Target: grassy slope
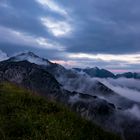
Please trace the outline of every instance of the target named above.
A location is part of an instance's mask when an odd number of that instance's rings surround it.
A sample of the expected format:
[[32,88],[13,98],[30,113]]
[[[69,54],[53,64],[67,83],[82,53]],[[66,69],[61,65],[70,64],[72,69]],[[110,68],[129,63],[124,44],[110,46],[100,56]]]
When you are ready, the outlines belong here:
[[38,96],[32,95],[27,91],[8,83],[2,83],[4,84],[0,84],[0,139],[3,140],[59,140],[119,140],[119,138],[113,134],[104,131],[100,128],[83,119],[79,118],[78,116],[67,109],[56,103],[47,101],[47,100],[43,98]]

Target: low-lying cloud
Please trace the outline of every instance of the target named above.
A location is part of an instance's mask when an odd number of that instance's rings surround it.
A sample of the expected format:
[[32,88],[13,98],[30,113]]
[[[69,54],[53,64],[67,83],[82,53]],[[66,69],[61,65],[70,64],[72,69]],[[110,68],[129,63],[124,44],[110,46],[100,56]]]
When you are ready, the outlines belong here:
[[94,90],[99,87],[95,87],[100,85],[97,84],[98,81],[104,84],[107,88],[111,89],[116,93],[121,96],[127,99],[131,100],[135,102],[140,102],[140,80],[132,79],[123,78],[115,79],[108,78],[108,79],[95,78],[91,78],[87,76],[83,76],[83,74],[81,74],[81,75],[75,78],[70,78],[68,79],[64,77],[62,77],[58,80],[65,86],[63,87],[67,89],[67,90],[80,92],[92,95],[94,95],[96,91]]
[[108,87],[110,88],[117,93],[122,96],[129,99],[130,100],[138,102],[140,102],[140,93],[139,88],[140,90],[139,84],[140,86],[140,81],[138,80],[132,79],[122,78],[120,79],[99,79],[100,81]]
[[131,78],[130,79],[126,78],[122,78],[114,79],[108,78],[108,81],[114,85],[114,86],[117,85],[122,87],[126,87],[131,89],[140,90],[140,80],[135,79]]
[[[130,79],[125,78],[115,79],[108,78],[108,79],[95,78],[91,78],[85,75],[80,73],[77,77],[72,78],[68,78],[64,76],[60,76],[58,79],[58,81],[62,84],[64,88],[71,91],[75,91],[80,92],[85,94],[96,95],[100,98],[112,103],[118,107],[122,108],[124,114],[125,113],[128,117],[128,114],[132,116],[132,118],[135,118],[140,119],[140,89],[139,84],[140,86],[140,80]],[[102,88],[98,90],[97,90],[100,85],[100,83],[98,86],[98,81],[102,83],[108,88],[114,91],[114,93],[113,95],[107,94],[102,93]]]
[[136,105],[133,106],[133,107],[125,111],[128,113],[129,113],[138,119],[140,119],[140,108]]

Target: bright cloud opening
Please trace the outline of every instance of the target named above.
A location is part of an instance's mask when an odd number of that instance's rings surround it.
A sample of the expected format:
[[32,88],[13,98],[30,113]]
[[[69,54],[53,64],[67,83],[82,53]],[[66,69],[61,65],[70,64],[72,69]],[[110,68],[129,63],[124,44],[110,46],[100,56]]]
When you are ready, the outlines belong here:
[[35,0],[43,6],[48,8],[53,11],[62,15],[67,15],[67,11],[62,7],[60,6],[52,0]]
[[59,37],[57,36],[61,36],[68,35],[71,31],[72,30],[71,27],[67,22],[63,21],[58,21],[48,18],[41,18],[42,24],[46,27],[48,28],[46,29],[50,29],[49,30],[53,35]]
[[74,54],[69,54],[68,56],[69,58],[80,59],[88,59],[93,60],[91,59],[96,60],[101,60],[109,62],[110,61],[116,61],[125,62],[131,64],[131,63],[134,64],[140,64],[140,54],[127,54],[121,55],[105,54],[91,54],[81,53],[78,53]]

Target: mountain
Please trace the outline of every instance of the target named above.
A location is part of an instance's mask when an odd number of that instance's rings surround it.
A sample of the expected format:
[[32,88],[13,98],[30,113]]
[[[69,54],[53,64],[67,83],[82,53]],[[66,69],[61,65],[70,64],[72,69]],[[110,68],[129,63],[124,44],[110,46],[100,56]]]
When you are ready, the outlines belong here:
[[119,74],[116,75],[117,78],[122,78],[120,77],[129,78],[140,79],[140,73],[136,73],[128,72],[127,73]]
[[[75,91],[82,93],[84,93],[95,96],[101,96],[105,98],[109,99],[108,96],[115,96],[113,95],[120,96],[111,89],[102,83],[101,80],[95,79],[91,80],[93,79],[88,78],[88,76],[84,74],[82,74],[72,69],[67,69],[60,65],[55,63],[53,63],[46,59],[40,57],[31,52],[25,52],[27,53],[22,53],[12,57],[7,60],[10,64],[14,62],[18,62],[18,66],[23,60],[24,62],[26,61],[31,63],[31,66],[36,65],[40,70],[41,72],[42,70],[46,71],[54,77],[63,88],[72,92]],[[128,101],[129,100],[125,101],[123,98],[122,101],[127,102],[130,102],[126,104],[132,104],[132,102]],[[96,68],[94,69],[98,71],[100,71],[100,69]],[[117,104],[118,104],[118,102],[114,102]],[[110,102],[112,102],[111,99]],[[28,65],[30,65],[29,63]]]
[[[132,139],[139,140],[140,132],[139,130],[140,126],[140,120],[135,118],[129,111],[137,103],[130,100],[122,97],[116,93],[107,86],[106,86],[97,80],[93,78],[89,78],[89,76],[85,75],[79,73],[74,70],[67,70],[62,66],[58,64],[52,63],[47,60],[37,56],[30,52],[28,53],[23,53],[8,59],[8,60],[0,62],[0,81],[3,82],[7,81],[30,90],[34,93],[45,97],[51,100],[55,100],[63,104],[68,107],[73,111],[77,113],[81,116],[97,124],[106,129],[123,135],[126,140]],[[35,59],[39,61],[40,63],[36,63]],[[34,61],[30,60],[34,59]]]
[[115,78],[113,79],[122,78],[129,78],[140,79],[140,73],[135,73],[137,72],[132,73],[134,72],[129,72],[120,74],[116,74],[116,75],[109,71],[104,69],[100,69],[97,67],[93,67],[95,68],[87,68],[83,69],[79,68],[73,68],[74,70],[80,73],[84,73],[93,78],[93,77],[102,78]]
[[[76,72],[78,72],[84,75],[85,74],[91,77],[104,78],[122,78],[120,77],[129,78],[140,79],[140,73],[135,73],[129,72],[120,74],[116,74],[116,75],[109,71],[105,69],[99,69],[98,67],[90,68],[80,69],[82,68],[73,68],[73,70],[67,69],[66,69],[62,66],[58,64],[50,62],[49,60],[42,58],[38,56],[32,52],[25,52],[16,55],[12,57],[10,57],[9,61],[13,61],[15,62],[27,60],[28,61],[35,64],[40,65],[47,67],[47,70],[52,73],[56,75],[58,78],[60,75],[60,73],[67,73],[67,76],[70,77],[75,77],[77,76]],[[7,54],[1,51],[0,52],[0,61],[2,61],[8,59],[8,58]]]
[[115,75],[109,71],[104,69],[100,69],[97,67],[93,68],[88,68],[82,69],[78,68],[74,68],[75,71],[76,69],[76,71],[85,73],[91,77],[105,78],[115,78]]
[[[68,75],[66,76],[70,78],[73,77],[77,77],[77,73],[75,72],[83,73],[81,74],[86,74],[91,77],[104,78],[119,78],[123,77],[128,78],[140,79],[140,74],[138,73],[134,73],[130,72],[121,74],[116,74],[116,75],[109,71],[104,69],[99,69],[98,67],[82,69],[80,68],[73,68],[73,70],[67,69],[60,65],[55,63],[53,63],[46,59],[42,58],[38,56],[32,52],[24,52],[26,53],[22,53],[17,55],[10,58],[9,61],[13,61],[15,62],[27,60],[28,61],[35,64],[47,67],[47,70],[51,73],[57,77],[61,76],[61,74],[66,75]],[[4,52],[3,54],[5,57],[5,59],[8,58]]]
[[[88,107],[86,111],[90,111],[88,106],[90,105],[91,106],[94,108],[94,106],[102,106],[103,103],[108,109],[109,110],[111,111],[107,112],[106,111],[106,115],[108,114],[108,117],[110,116],[109,112],[115,111],[114,105],[113,108],[111,104],[106,101],[102,99],[100,99],[94,96],[89,95],[87,96],[81,93],[75,92],[70,92],[62,88],[61,86],[53,76],[53,75],[49,73],[43,68],[35,64],[31,63],[27,61],[12,62],[8,60],[6,61],[0,62],[0,80],[2,81],[6,81],[14,83],[26,88],[34,92],[47,97],[51,99],[54,99],[63,103],[67,105],[72,107],[75,106],[79,107],[77,103],[80,102],[83,104],[83,107],[86,106]],[[93,114],[91,112],[90,115],[87,117],[91,118]],[[73,98],[77,97],[77,99],[76,100]],[[97,113],[96,115],[99,113],[96,109]],[[92,104],[89,104],[90,101]],[[94,102],[94,105],[93,103],[91,102]],[[85,103],[86,101],[86,105]]]
[[10,58],[9,59],[8,61],[14,62],[27,61],[34,64],[41,66],[43,67],[41,68],[47,68],[47,70],[51,73],[52,73],[57,76],[59,76],[60,73],[65,73],[63,72],[67,71],[64,67],[58,64],[50,62],[49,60],[42,58],[31,52],[24,52],[26,53],[22,53],[17,55]]
[[[11,82],[27,89],[31,91],[36,94],[46,97],[50,100],[55,100],[69,107],[69,108],[83,117],[94,122],[99,123],[97,124],[110,130],[112,129],[112,125],[108,126],[107,125],[115,112],[116,112],[116,108],[115,105],[103,99],[101,99],[96,96],[89,95],[81,93],[75,92],[71,92],[64,89],[62,87],[52,74],[51,74],[45,69],[42,66],[31,63],[25,60],[25,61],[12,62],[11,59],[8,60],[0,62],[0,81],[3,82]],[[115,126],[113,131],[118,131]],[[102,122],[104,122],[104,125],[102,125]]]
[[27,60],[29,62],[39,65],[46,65],[47,66],[51,64],[51,62],[50,62],[46,59],[40,57],[31,52],[25,52],[27,53],[22,53],[17,55],[10,58],[9,61],[15,61],[15,62]]
[[[46,70],[46,71],[50,73],[56,78],[59,83],[67,89],[68,89],[67,87],[70,81],[75,80],[82,77],[85,78],[86,78],[85,76],[78,73],[73,70],[64,68],[64,67],[58,64],[54,63],[52,63],[48,60],[40,57],[31,52],[26,52],[28,53],[22,53],[13,57],[12,57],[7,61],[14,62],[18,62],[27,60],[28,62],[33,63],[38,65],[42,68]],[[113,92],[113,91],[104,85],[100,82],[96,80],[96,81],[93,88],[91,89],[96,93],[106,93],[104,94],[108,93],[108,94],[112,92]],[[75,87],[74,84],[73,87]],[[81,80],[80,78],[79,80]],[[76,90],[75,88],[74,90]]]

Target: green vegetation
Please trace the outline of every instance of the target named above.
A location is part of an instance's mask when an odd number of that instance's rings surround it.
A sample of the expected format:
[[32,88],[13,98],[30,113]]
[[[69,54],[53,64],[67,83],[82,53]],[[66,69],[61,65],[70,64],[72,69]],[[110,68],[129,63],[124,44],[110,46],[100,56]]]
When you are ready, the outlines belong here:
[[119,140],[120,138],[115,135],[105,131],[95,125],[94,125],[87,121],[79,117],[74,113],[70,111],[61,105],[57,103],[48,101],[42,97],[36,96],[38,95],[33,95],[27,91],[12,84],[7,83],[4,83],[0,84],[0,139],[3,140]]

